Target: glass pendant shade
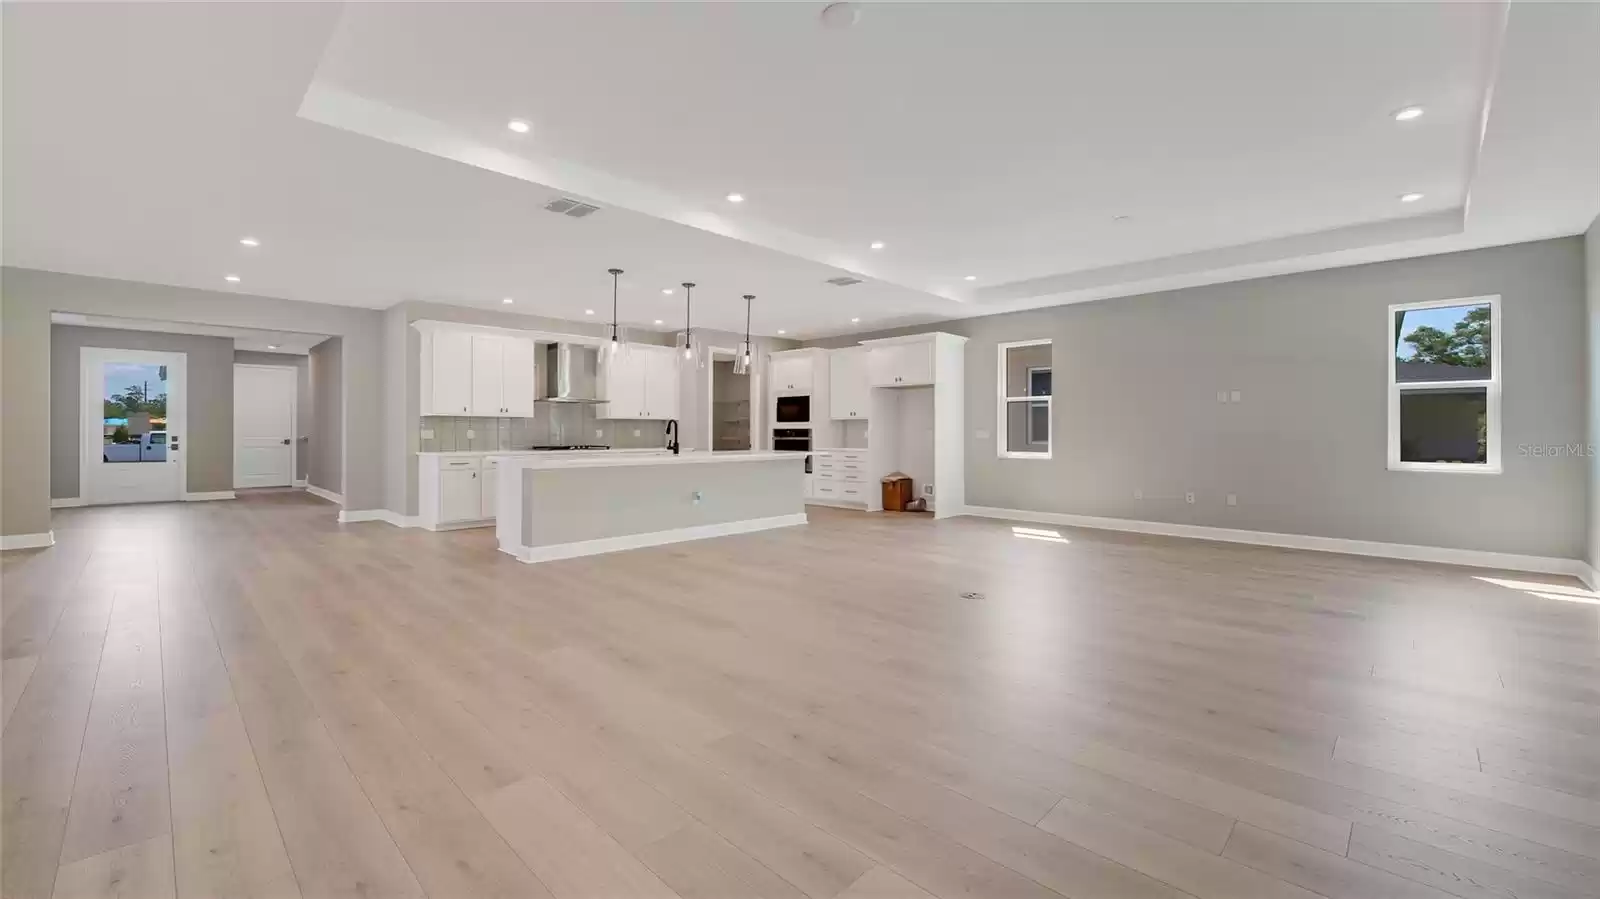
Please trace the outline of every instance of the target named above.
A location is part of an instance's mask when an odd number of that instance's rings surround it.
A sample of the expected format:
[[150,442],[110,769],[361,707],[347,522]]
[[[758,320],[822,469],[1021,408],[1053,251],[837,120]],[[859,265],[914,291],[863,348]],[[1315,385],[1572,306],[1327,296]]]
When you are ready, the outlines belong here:
[[607,271],[613,278],[613,313],[611,327],[600,347],[600,355],[603,363],[615,363],[628,354],[628,337],[626,331],[618,322],[618,280],[623,270],[614,268]]
[[733,374],[744,375],[750,372],[753,359],[753,348],[750,335],[750,323],[751,311],[754,295],[744,295],[747,305],[747,318],[745,334],[733,363]]
[[678,336],[676,344],[682,366],[688,368],[703,368],[705,364],[705,352],[700,340],[695,335],[692,328],[692,290],[696,285],[692,282],[685,282],[681,285],[685,288],[685,328]]

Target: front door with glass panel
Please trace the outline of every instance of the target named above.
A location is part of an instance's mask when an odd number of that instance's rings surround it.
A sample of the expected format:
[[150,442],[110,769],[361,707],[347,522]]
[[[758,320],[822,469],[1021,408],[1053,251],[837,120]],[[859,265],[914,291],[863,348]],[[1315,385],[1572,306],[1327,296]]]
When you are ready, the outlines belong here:
[[186,354],[84,347],[81,352],[81,427],[80,496],[86,504],[104,504],[177,501],[184,493]]

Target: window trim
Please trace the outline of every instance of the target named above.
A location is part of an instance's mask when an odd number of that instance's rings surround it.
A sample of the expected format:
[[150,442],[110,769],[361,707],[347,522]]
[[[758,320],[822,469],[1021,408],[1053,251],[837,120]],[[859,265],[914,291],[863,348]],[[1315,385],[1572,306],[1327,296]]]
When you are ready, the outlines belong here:
[[[1504,344],[1500,295],[1490,295],[1396,304],[1388,306],[1387,345],[1388,388],[1387,469],[1393,471],[1474,474],[1502,474],[1501,399],[1503,380],[1502,348]],[[1397,377],[1397,352],[1399,337],[1396,326],[1396,313],[1461,306],[1483,306],[1490,307],[1490,377],[1486,379],[1416,382],[1398,382]],[[1400,417],[1401,395],[1407,392],[1422,393],[1463,387],[1481,387],[1485,389],[1486,407],[1486,462],[1481,464],[1402,461],[1400,457],[1401,422]]]
[[[1048,338],[999,343],[997,350],[997,425],[996,435],[997,457],[1001,459],[1048,460],[1053,457],[1054,441],[1053,390],[1054,385],[1053,364],[1053,340]],[[1012,349],[1024,348],[1033,346],[1052,346],[1052,396],[1037,396],[1027,395],[1012,397],[1006,395],[1007,384],[1006,371],[1007,352]],[[1008,432],[1007,411],[1013,402],[1032,403],[1046,403],[1047,435],[1045,452],[1012,452],[1007,449]],[[1031,415],[1026,421],[1025,428],[1031,429]],[[1031,380],[1023,386],[1031,392]]]
[[[1034,394],[1033,389],[1034,375],[1039,372],[1047,372],[1051,374],[1053,391],[1053,365],[1049,366],[1028,366],[1025,370],[1026,385],[1029,397],[1040,396],[1049,396]],[[1032,408],[1030,405],[1025,427],[1026,435],[1026,440],[1029,445],[1038,445],[1041,441],[1035,439],[1036,433],[1034,426],[1034,418],[1031,413]],[[1051,417],[1047,406],[1046,415],[1047,423],[1045,445],[1049,446],[1049,421]]]

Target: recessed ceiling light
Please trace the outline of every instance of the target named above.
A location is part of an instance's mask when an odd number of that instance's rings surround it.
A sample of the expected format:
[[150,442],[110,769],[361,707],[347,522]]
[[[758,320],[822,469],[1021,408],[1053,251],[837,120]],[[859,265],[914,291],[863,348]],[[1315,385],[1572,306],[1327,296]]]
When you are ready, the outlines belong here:
[[885,246],[884,242],[880,241],[875,241],[870,244],[870,249],[875,250],[882,250]]
[[244,237],[239,240],[240,244],[247,247],[259,247],[259,242],[256,238],[250,237]]
[[1417,193],[1413,192],[1404,194],[1399,197],[1399,200],[1404,203],[1412,203],[1420,200],[1425,196],[1421,193]]
[[729,193],[726,197],[727,201],[734,203],[742,203],[745,199],[742,194],[736,193]]
[[861,322],[859,317],[854,317],[852,318],[851,319],[851,323],[857,323]]
[[654,324],[658,326],[665,324],[663,320],[657,319],[658,320],[654,320]]
[[524,134],[529,132],[531,127],[528,122],[521,120],[515,119],[508,122],[507,127],[514,132]]
[[1113,215],[1112,219],[1113,221],[1122,222],[1130,220],[1132,216],[1125,214]]
[[279,345],[268,345],[267,349],[271,350],[275,350],[279,349]]
[[974,275],[969,275],[964,277],[964,280],[969,281],[974,281],[978,278]]
[[224,280],[231,283],[237,283],[241,280],[239,276],[235,275],[226,275]]
[[585,315],[589,315],[591,316],[595,314],[595,310],[591,309],[586,309],[584,312]]
[[1409,106],[1398,110],[1393,113],[1393,118],[1397,121],[1410,121],[1421,117],[1424,113],[1424,109],[1419,106]]
[[514,304],[514,299],[510,297],[506,297],[502,299],[502,304]]
[[661,292],[665,295],[670,295],[674,292],[672,288],[664,288]]

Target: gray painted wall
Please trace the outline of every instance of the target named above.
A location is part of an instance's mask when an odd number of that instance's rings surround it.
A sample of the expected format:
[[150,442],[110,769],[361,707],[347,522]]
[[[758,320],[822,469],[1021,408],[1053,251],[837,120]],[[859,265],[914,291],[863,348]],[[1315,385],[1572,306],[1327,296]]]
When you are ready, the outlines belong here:
[[[523,471],[523,540],[525,546],[540,546],[795,514],[804,512],[804,467],[797,458],[770,461]],[[699,504],[692,501],[695,490],[703,495]],[[560,509],[560,515],[546,514],[550,509]]]
[[[313,428],[322,439],[315,442],[309,454],[307,484],[339,494],[343,492],[343,474],[342,465],[344,437],[343,428],[344,382],[343,341],[339,338],[331,338],[313,347],[309,355],[310,386],[314,411]],[[349,500],[346,496],[346,506],[350,507]]]
[[1600,217],[1596,218],[1584,238],[1586,282],[1585,306],[1587,345],[1587,398],[1588,476],[1589,480],[1586,560],[1593,567],[1600,570]]
[[[51,311],[59,311],[335,335],[343,337],[343,434],[349,435],[343,447],[342,466],[348,473],[344,492],[350,509],[374,509],[384,506],[384,468],[381,313],[373,310],[7,267],[0,270],[0,405],[8,410],[46,407],[51,401]],[[35,427],[6,427],[0,421],[0,535],[38,534],[50,530],[50,438]]]
[[295,475],[297,479],[306,479],[309,471],[311,447],[316,442],[313,399],[310,383],[309,355],[236,350],[234,356],[234,364],[266,365],[296,368],[296,427],[299,438],[296,446]]
[[[967,336],[967,502],[975,505],[1569,558],[1584,557],[1591,461],[1572,456],[1524,456],[1518,444],[1562,445],[1585,440],[1584,245],[1575,237],[1247,281],[978,318],[818,342],[828,346],[850,345],[862,337],[941,330]],[[1503,474],[1489,475],[1393,472],[1386,470],[1388,304],[1491,294],[1503,296]],[[999,343],[1034,338],[1054,339],[1055,453],[1050,461],[996,459],[996,348]],[[1216,392],[1242,390],[1242,404],[1218,404]],[[1192,507],[1181,500],[1186,490],[1198,494]],[[1228,492],[1240,497],[1237,508],[1224,504]]]
[[49,390],[54,401],[49,404],[49,495],[53,500],[80,497],[81,412],[79,403],[82,347],[173,352],[187,354],[187,429],[181,449],[186,455],[186,491],[194,493],[232,490],[233,486],[233,340],[228,338],[58,325],[50,325]]

